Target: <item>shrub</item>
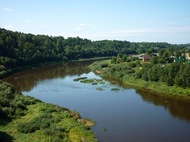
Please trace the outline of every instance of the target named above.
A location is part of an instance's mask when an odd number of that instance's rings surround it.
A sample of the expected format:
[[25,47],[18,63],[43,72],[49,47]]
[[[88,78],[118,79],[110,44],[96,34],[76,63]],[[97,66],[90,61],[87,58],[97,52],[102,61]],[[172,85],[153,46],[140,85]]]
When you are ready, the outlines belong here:
[[131,62],[130,61],[129,66],[133,68],[137,66],[138,65],[134,62]]
[[35,132],[35,131],[40,129],[40,127],[36,124],[38,123],[29,122],[25,122],[27,123],[20,123],[17,125],[18,131],[25,133],[30,133]]

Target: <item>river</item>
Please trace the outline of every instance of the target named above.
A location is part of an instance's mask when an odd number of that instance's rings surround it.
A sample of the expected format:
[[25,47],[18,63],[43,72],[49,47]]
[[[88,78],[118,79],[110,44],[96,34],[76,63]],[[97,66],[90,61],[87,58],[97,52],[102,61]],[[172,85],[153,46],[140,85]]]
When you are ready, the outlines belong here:
[[[80,113],[83,118],[89,118],[96,121],[96,125],[91,128],[100,142],[174,142],[188,142],[190,139],[190,103],[169,98],[159,96],[155,94],[151,94],[146,92],[133,89],[126,86],[116,84],[112,81],[104,80],[100,83],[96,84],[81,83],[80,81],[72,81],[79,77],[86,77],[89,79],[101,79],[100,77],[91,72],[88,66],[91,62],[85,62],[76,62],[64,64],[59,64],[47,66],[44,66],[27,70],[15,74],[3,79],[6,81],[14,85],[16,89],[25,95],[29,95],[39,99],[45,102],[54,104],[74,110]],[[114,92],[113,88],[118,88]]]

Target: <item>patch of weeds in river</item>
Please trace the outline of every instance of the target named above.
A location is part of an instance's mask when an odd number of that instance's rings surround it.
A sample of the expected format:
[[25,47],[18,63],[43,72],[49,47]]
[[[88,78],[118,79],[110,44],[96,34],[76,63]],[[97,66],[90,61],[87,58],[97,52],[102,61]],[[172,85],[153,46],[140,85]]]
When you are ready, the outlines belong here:
[[103,131],[106,132],[109,130],[107,128],[103,128]]
[[106,84],[104,83],[106,82],[102,81],[98,84]]
[[120,91],[120,89],[118,88],[112,88],[111,91]]
[[98,83],[96,82],[94,82],[90,85],[98,85]]
[[95,82],[94,79],[85,79],[80,81],[82,83],[91,83]]
[[87,77],[81,77],[73,79],[73,81],[79,81],[87,79]]
[[99,87],[97,88],[96,89],[96,90],[101,91],[105,90],[104,89],[100,87]]
[[90,79],[86,77],[79,77],[81,78],[77,78],[72,81],[80,81],[81,83],[85,83],[95,85],[101,84],[105,84],[105,83],[102,79],[98,79],[94,78]]

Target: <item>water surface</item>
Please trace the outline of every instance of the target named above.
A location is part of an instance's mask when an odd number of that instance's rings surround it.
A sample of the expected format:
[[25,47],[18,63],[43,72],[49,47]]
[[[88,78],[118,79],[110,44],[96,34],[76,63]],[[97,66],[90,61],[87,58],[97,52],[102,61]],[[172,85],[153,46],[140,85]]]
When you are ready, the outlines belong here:
[[[33,96],[45,102],[51,103],[74,110],[78,111],[82,117],[90,118],[96,121],[96,125],[92,129],[100,142],[165,142],[163,141],[172,142],[187,142],[190,138],[189,131],[190,133],[190,103],[175,100],[164,97],[161,97],[155,94],[150,94],[146,92],[137,90],[112,83],[104,80],[104,83],[95,85],[73,81],[73,79],[80,77],[84,77],[102,79],[89,70],[88,65],[92,62],[73,62],[75,63],[53,65],[49,66],[36,68],[24,71],[13,75],[4,79],[13,84],[17,90],[23,93],[23,94]],[[112,91],[112,88],[119,88],[119,91]],[[96,89],[102,87],[102,91]]]

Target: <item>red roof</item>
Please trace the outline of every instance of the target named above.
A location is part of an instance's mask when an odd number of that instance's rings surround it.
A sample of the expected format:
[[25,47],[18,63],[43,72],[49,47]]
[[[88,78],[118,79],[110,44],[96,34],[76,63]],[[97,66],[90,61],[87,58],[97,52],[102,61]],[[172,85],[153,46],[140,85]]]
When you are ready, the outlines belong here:
[[143,59],[148,60],[150,59],[150,55],[145,55],[144,54]]

